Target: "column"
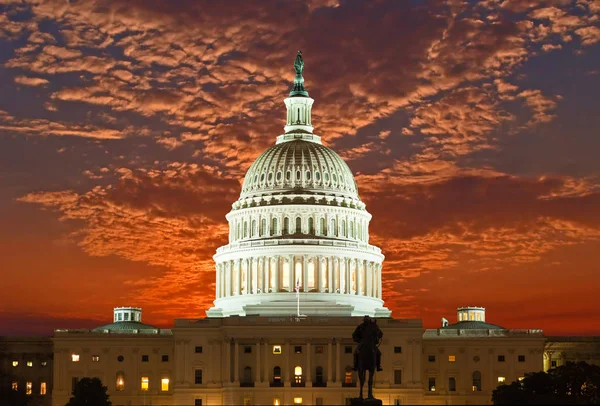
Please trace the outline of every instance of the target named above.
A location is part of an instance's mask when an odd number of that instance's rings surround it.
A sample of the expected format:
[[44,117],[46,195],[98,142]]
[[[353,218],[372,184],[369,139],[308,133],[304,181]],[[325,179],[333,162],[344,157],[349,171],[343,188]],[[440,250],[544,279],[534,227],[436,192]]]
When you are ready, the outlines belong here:
[[310,340],[311,339],[307,340],[306,351],[306,363],[305,361],[306,369],[306,386],[308,387],[312,387],[312,375],[311,370],[312,372],[311,359],[312,352],[311,349],[311,344]]
[[264,255],[263,260],[263,292],[268,294],[269,290],[270,272],[270,258]]
[[336,341],[336,384],[341,385],[342,380],[341,367],[341,338],[338,338]]
[[366,270],[365,275],[366,273],[366,296],[373,296],[372,293],[372,289],[373,275],[372,271],[371,262],[365,261],[365,266]]
[[245,294],[250,294],[252,284],[251,283],[251,276],[252,258],[248,258],[250,259],[245,259],[246,263],[246,271],[245,290]]
[[277,254],[275,257],[274,283],[273,292],[278,292],[279,290],[280,276],[280,258]]
[[255,386],[257,386],[262,382],[261,375],[261,359],[260,355],[261,353],[260,349],[261,345],[261,340],[263,339],[258,339],[255,346],[256,348],[256,357],[255,382]]
[[344,257],[345,264],[345,268],[346,280],[345,285],[346,283],[345,289],[345,293],[350,294],[351,292],[351,282],[350,263],[350,259],[346,257],[345,259]]
[[263,366],[263,381],[268,382],[270,382],[270,373],[269,369],[270,369],[268,362],[269,346],[267,340],[263,340],[263,355],[264,359]]
[[330,255],[327,259],[328,261],[328,293],[332,293],[334,288],[333,273],[333,259]]
[[338,291],[339,287],[339,259],[337,256],[332,259],[333,266],[332,271],[333,269],[333,284],[332,288],[331,293],[335,293]]
[[380,262],[378,265],[377,263],[378,274],[379,292],[379,298],[382,299],[382,265]]
[[303,268],[302,272],[303,280],[303,289],[304,293],[309,291],[308,282],[308,257],[307,255],[303,255]]
[[231,345],[230,340],[226,337],[223,342],[225,357],[225,361],[223,371],[224,369],[224,384],[230,384],[231,382]]
[[239,385],[239,341],[235,339],[234,350],[234,383],[235,385]]
[[220,264],[216,264],[216,271],[215,290],[215,297],[216,299],[220,298],[220,290],[221,282],[220,284],[221,272],[221,268]]
[[284,366],[284,386],[289,388],[290,384],[290,361],[289,363],[290,355],[290,344],[289,340],[285,340],[284,349],[285,353]]
[[293,254],[289,256],[289,264],[288,262],[289,268],[289,290],[290,292],[294,292],[295,283],[294,274],[295,263],[294,261],[295,259]]
[[327,352],[327,363],[328,361],[327,368],[327,382],[328,386],[331,385],[332,381],[333,364],[332,361],[333,356],[332,351],[333,353],[333,348],[332,341],[330,340],[328,341]]
[[237,282],[236,291],[236,295],[241,295],[242,271],[241,259],[237,259],[236,262],[236,274]]
[[362,279],[361,275],[361,271],[360,267],[361,261],[357,259],[356,260],[356,293],[357,295],[361,295],[362,294],[361,289]]
[[316,256],[314,259],[315,263],[316,275],[316,284],[317,292],[322,292],[323,290],[323,279],[321,273],[322,273],[321,256]]
[[231,271],[231,261],[227,261],[226,266],[226,273],[225,282],[226,286],[225,291],[226,289],[225,297],[231,296],[231,276],[232,278]]

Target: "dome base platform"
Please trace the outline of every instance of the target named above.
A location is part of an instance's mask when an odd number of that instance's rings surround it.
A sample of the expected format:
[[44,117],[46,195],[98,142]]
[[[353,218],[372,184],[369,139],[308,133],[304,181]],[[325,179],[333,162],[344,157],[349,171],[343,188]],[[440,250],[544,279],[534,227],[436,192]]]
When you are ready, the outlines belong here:
[[[300,293],[300,314],[308,316],[319,316],[342,317],[361,316],[368,315],[372,317],[391,317],[391,311],[383,306],[383,301],[379,299],[370,297],[342,294],[316,293]],[[298,314],[298,305],[296,293],[279,292],[274,293],[251,295],[242,295],[218,299],[214,301],[214,306],[206,311],[207,317],[251,316],[292,316]]]

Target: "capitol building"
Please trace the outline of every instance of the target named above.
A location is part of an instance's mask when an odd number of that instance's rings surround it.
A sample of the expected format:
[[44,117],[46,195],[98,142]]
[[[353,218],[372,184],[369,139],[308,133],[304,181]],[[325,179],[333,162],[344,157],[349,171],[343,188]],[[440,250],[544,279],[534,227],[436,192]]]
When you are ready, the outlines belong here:
[[420,319],[395,319],[382,299],[382,269],[384,258],[381,248],[369,244],[369,223],[372,218],[360,196],[352,171],[337,153],[322,144],[320,136],[314,133],[311,113],[314,101],[304,86],[302,54],[295,62],[296,75],[289,96],[285,98],[286,118],[283,134],[251,165],[245,177],[239,197],[226,217],[229,224],[229,241],[214,254],[216,277],[215,301],[204,318],[175,320],[172,329],[162,329],[144,323],[140,307],[116,307],[110,323],[93,329],[56,329],[51,339],[5,339],[1,367],[13,373],[13,389],[28,391],[39,404],[66,405],[76,382],[83,377],[99,377],[107,388],[113,405],[166,405],[189,406],[232,404],[255,405],[342,405],[358,395],[357,374],[352,369],[355,344],[350,337],[365,314],[375,318],[384,335],[381,346],[383,371],[375,374],[374,395],[388,405],[419,404],[490,404],[492,391],[500,384],[518,380],[527,373],[547,370],[573,360],[600,363],[600,340],[596,337],[546,337],[541,329],[507,329],[494,324],[482,306],[459,307],[452,323],[442,318],[438,329],[424,329]]

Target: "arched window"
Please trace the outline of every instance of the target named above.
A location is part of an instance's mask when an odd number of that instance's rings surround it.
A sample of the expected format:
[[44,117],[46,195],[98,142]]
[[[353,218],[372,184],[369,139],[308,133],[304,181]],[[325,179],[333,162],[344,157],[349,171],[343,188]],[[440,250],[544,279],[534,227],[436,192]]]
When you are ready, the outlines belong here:
[[349,236],[350,238],[354,238],[355,235],[354,230],[354,222],[351,220],[349,224]]
[[358,233],[357,238],[360,239],[364,239],[364,236],[362,234],[362,226],[361,222],[358,222]]
[[289,235],[289,217],[285,217],[284,219],[283,230],[283,234],[287,235],[288,233]]
[[277,218],[273,218],[272,220],[272,224],[271,235],[276,235],[278,232],[278,225]]
[[322,235],[326,235],[326,225],[325,218],[321,218],[320,221],[320,234]]
[[324,380],[323,367],[319,366],[317,366],[316,371],[316,384],[319,385],[324,383]]
[[273,383],[278,384],[282,383],[281,382],[281,369],[279,366],[275,366],[273,369]]
[[124,389],[124,372],[120,371],[116,373],[116,390],[119,391],[123,391]]
[[301,384],[302,382],[302,367],[300,366],[296,366],[294,370],[295,383],[297,384]]
[[237,230],[235,238],[238,239],[240,239],[242,237],[241,234],[241,224],[239,221],[237,224]]
[[314,225],[314,220],[311,216],[308,220],[308,222],[309,234],[313,235],[315,234]]
[[255,219],[253,219],[252,222],[251,232],[251,236],[255,236],[257,232],[257,223]]
[[346,224],[345,220],[342,220],[341,223],[341,236],[344,237],[346,236]]
[[248,222],[246,221],[244,221],[243,232],[243,238],[247,238],[248,236]]
[[296,231],[294,231],[298,234],[302,233],[301,224],[302,226],[302,221],[301,217],[297,217],[296,220]]
[[478,392],[482,390],[481,383],[481,375],[480,371],[474,371],[472,375],[472,381],[473,379],[472,386],[472,390]]
[[352,371],[353,371],[351,367],[349,366],[348,365],[345,369],[345,374],[344,383],[347,384],[352,384],[353,382]]
[[267,221],[264,217],[261,221],[261,227],[259,235],[262,236],[264,236],[266,232],[267,225]]
[[330,232],[332,236],[337,236],[337,230],[336,221],[335,219],[331,219],[331,221]]
[[252,369],[250,366],[246,366],[244,369],[243,374],[243,382],[246,383],[251,383],[252,381]]

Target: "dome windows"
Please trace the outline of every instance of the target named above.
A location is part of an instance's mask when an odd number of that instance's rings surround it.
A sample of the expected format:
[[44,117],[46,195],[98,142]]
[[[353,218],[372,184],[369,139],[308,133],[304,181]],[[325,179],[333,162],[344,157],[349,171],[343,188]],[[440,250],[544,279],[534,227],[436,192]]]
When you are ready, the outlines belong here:
[[318,182],[322,179],[321,178],[320,172],[316,171],[315,176],[316,181]]
[[260,179],[261,183],[263,183],[265,178],[265,174],[264,173],[262,174]]
[[277,182],[280,182],[282,178],[282,172],[278,171],[280,172],[277,172],[276,178]]
[[271,171],[268,175],[268,182],[271,183],[272,183],[273,178],[273,174]]
[[289,181],[287,182],[291,181],[291,171],[288,170],[286,173],[286,181]]
[[305,177],[307,181],[310,181],[311,179],[311,174],[310,170],[307,170],[305,174]]
[[336,173],[333,173],[332,176],[333,182],[336,183],[337,183],[337,177]]
[[300,181],[301,179],[301,172],[302,171],[298,170],[296,172],[296,181]]
[[324,180],[327,182],[329,182],[329,174],[330,173],[326,172],[324,174]]

